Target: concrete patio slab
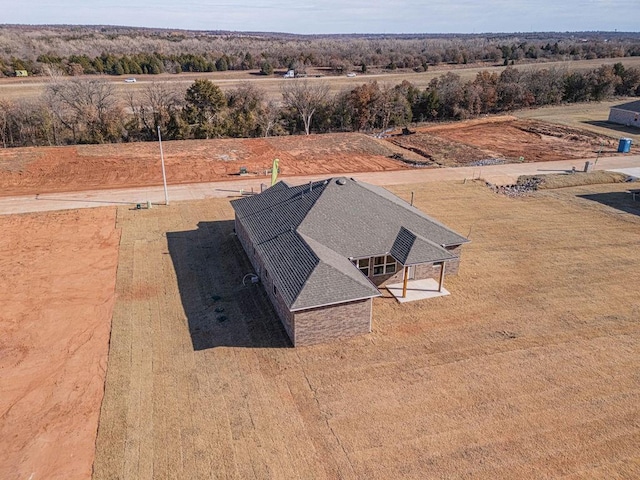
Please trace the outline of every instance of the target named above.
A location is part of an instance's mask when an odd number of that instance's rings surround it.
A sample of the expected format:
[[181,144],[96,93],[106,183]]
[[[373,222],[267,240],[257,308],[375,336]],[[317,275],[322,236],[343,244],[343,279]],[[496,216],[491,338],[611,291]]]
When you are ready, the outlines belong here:
[[636,179],[640,179],[640,167],[633,167],[629,168],[624,168],[612,169],[609,171],[615,172],[622,173],[630,176]]
[[434,279],[423,279],[419,280],[409,280],[407,287],[407,293],[406,297],[402,298],[403,288],[403,284],[401,283],[389,285],[386,286],[387,290],[401,303],[402,303],[449,295],[451,293],[444,288],[438,292],[438,282]]

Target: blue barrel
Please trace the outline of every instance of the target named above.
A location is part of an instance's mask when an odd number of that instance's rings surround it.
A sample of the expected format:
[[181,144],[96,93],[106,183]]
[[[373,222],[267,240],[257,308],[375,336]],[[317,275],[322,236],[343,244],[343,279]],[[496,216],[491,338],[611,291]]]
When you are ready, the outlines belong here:
[[620,138],[619,142],[618,151],[620,153],[629,153],[632,141],[632,139],[628,138]]

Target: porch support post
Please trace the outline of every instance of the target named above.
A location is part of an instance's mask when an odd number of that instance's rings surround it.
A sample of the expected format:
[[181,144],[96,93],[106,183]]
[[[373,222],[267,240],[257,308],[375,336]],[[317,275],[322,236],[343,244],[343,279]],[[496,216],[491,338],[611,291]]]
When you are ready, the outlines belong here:
[[443,287],[443,283],[445,271],[445,262],[442,262],[441,265],[440,275],[439,280],[439,284],[438,291],[441,292],[442,292]]
[[406,297],[408,278],[408,271],[409,267],[407,266],[404,267],[404,272],[403,287],[402,298],[404,298]]

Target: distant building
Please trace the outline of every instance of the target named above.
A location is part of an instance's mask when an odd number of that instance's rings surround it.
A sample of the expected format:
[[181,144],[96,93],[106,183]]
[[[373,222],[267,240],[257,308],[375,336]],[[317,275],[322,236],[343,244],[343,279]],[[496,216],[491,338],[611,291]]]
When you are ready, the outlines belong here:
[[333,178],[300,186],[290,186],[282,181],[260,194],[232,201],[235,212],[235,231],[266,291],[294,346],[315,344],[371,332],[372,299],[381,295],[378,288],[398,282],[413,280],[438,278],[441,288],[445,274],[457,274],[461,245],[469,241],[381,187],[345,178]]
[[640,127],[640,100],[631,102],[611,107],[608,121],[614,123],[629,126]]
[[15,72],[15,76],[18,77],[27,77],[28,75],[28,71],[26,70],[16,70]]

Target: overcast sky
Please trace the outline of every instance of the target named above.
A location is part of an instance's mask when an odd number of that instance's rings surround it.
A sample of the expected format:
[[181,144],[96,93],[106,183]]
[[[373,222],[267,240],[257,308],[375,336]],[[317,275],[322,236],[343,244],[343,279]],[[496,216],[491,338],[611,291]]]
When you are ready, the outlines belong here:
[[277,32],[308,34],[313,33],[464,33],[550,31],[638,31],[640,27],[640,0],[399,0],[395,1],[363,0],[242,0],[235,2],[228,0],[138,0],[130,2],[123,0],[0,0],[0,23],[23,24],[44,24],[115,25],[186,29]]

